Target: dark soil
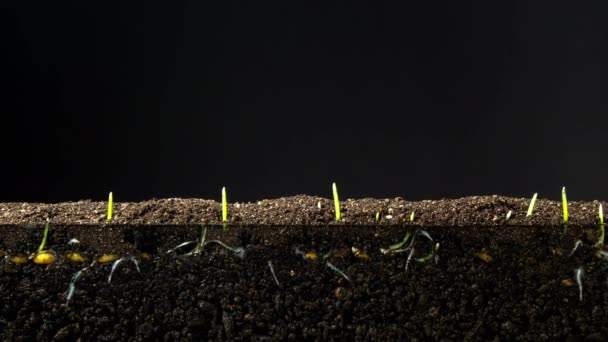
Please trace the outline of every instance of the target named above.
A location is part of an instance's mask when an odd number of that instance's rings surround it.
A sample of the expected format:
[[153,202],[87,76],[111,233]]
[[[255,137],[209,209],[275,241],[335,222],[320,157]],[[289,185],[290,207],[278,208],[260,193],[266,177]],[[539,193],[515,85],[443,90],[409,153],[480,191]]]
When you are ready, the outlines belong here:
[[[175,199],[116,205],[113,224],[105,225],[106,203],[88,201],[56,204],[0,203],[0,254],[5,255],[0,264],[0,341],[91,340],[345,340],[540,341],[545,340],[608,341],[608,262],[600,253],[605,247],[593,247],[598,238],[597,202],[570,202],[570,225],[563,229],[561,203],[539,200],[532,218],[524,218],[529,200],[491,196],[439,201],[371,200],[343,201],[342,222],[335,224],[332,200],[303,196],[231,205],[227,229],[218,224],[221,214],[220,205],[215,201]],[[41,242],[45,219],[52,221],[47,244],[61,258],[51,265],[15,264],[10,258],[35,252]],[[184,256],[194,245],[166,253],[181,243],[199,239],[202,222],[207,226],[206,241],[217,239],[232,247],[244,247],[245,254],[238,255],[214,243],[206,244],[199,255]],[[131,260],[119,264],[108,284],[112,263],[90,265],[92,261],[104,253],[136,258],[140,273]],[[384,254],[379,251],[402,240],[407,231],[416,235],[409,264],[409,252]],[[78,252],[90,260],[79,264],[61,257],[69,252]],[[424,263],[414,260],[428,255],[436,242],[441,243],[436,255]],[[68,303],[69,287],[75,273],[83,269],[72,296]],[[381,221],[375,224],[375,213],[383,209]],[[508,210],[514,211],[510,222],[503,222]],[[414,224],[408,221],[412,209],[416,211]],[[583,270],[579,288],[576,269]],[[427,231],[434,241],[423,236],[422,231]],[[81,241],[77,244],[67,244],[72,239]]]

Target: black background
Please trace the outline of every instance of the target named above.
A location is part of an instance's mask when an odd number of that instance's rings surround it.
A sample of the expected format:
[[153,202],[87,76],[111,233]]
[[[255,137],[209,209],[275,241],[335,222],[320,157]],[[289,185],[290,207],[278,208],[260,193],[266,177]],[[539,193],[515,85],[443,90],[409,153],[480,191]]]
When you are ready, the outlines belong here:
[[58,201],[88,199],[106,200],[107,191],[114,191],[117,202],[169,197],[198,197],[219,199],[221,186],[227,186],[230,201],[248,201],[298,194],[331,196],[331,182],[337,181],[342,198],[393,197],[432,199],[491,194],[527,197],[538,191],[540,197],[558,199],[562,184],[568,187],[569,200],[608,199],[605,163],[608,62],[606,8],[600,3],[564,1],[479,2],[417,2],[396,6],[377,1],[324,2],[317,8],[312,2],[248,3],[217,1],[118,3],[78,1],[75,5],[56,2],[3,4],[3,69],[2,178],[0,201]]

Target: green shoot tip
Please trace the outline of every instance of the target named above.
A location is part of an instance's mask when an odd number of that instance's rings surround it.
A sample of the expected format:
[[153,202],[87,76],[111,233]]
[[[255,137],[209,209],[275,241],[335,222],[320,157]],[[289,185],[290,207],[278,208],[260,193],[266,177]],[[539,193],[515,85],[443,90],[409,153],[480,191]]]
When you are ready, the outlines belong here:
[[340,204],[338,194],[337,186],[335,182],[332,184],[333,196],[334,200],[335,208],[336,221],[340,221],[341,219]]
[[526,216],[527,217],[531,216],[533,212],[535,203],[538,195],[538,193],[534,193],[534,194],[529,205],[529,207]]
[[107,222],[109,222],[112,220],[113,216],[113,193],[111,192],[110,191],[108,199],[107,218]]
[[568,212],[568,208],[566,194],[566,189],[565,185],[562,189],[562,201],[563,213],[563,217],[564,223],[568,223],[569,217]]
[[228,220],[228,207],[227,200],[226,189],[224,186],[222,189],[222,220],[223,222],[227,222]]

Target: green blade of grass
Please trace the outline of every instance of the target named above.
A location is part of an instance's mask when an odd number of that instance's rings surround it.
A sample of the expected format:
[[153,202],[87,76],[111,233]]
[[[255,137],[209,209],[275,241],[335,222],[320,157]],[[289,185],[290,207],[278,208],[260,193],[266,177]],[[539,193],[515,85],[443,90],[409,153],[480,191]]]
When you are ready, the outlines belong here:
[[107,222],[109,222],[112,220],[113,214],[113,193],[111,192],[110,191],[108,200],[107,217]]
[[568,208],[566,194],[566,189],[565,185],[562,189],[562,201],[563,213],[563,217],[564,223],[568,223],[569,218],[568,213]]
[[527,217],[531,216],[533,212],[534,207],[537,197],[538,194],[536,193],[535,192],[531,200],[526,216]]
[[335,206],[336,221],[340,221],[341,220],[340,205],[336,183],[334,182],[332,186],[334,202]]
[[600,225],[600,236],[598,240],[597,245],[603,245],[605,237],[605,228],[604,223],[603,208],[601,203],[598,210]]
[[226,189],[224,186],[222,189],[222,220],[223,222],[227,222],[228,220],[228,207],[227,200]]

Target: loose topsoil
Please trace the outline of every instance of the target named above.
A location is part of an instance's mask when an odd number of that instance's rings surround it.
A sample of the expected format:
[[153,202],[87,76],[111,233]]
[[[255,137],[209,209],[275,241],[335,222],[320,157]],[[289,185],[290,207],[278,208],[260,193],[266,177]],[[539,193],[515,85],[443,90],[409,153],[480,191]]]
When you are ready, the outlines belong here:
[[[306,196],[230,204],[228,223],[221,222],[221,205],[216,201],[194,199],[170,199],[115,204],[112,224],[106,223],[106,203],[87,201],[52,204],[0,202],[0,341],[140,340],[145,341],[264,340],[343,340],[540,341],[545,340],[608,341],[608,262],[604,246],[599,245],[598,202],[569,202],[569,226],[563,226],[561,202],[538,199],[532,217],[525,217],[530,199],[485,196],[448,200],[410,202],[400,198],[385,200],[367,199],[342,201],[342,221],[336,222],[332,200]],[[38,249],[47,220],[51,224],[46,247],[58,257],[51,265],[15,262],[19,256],[28,257]],[[100,263],[102,255],[115,255],[121,262]],[[205,229],[204,247],[190,254]],[[87,261],[70,261],[66,256],[75,251]],[[409,232],[407,243],[386,252],[389,247],[403,240]],[[510,220],[505,221],[506,212],[513,211]]]

